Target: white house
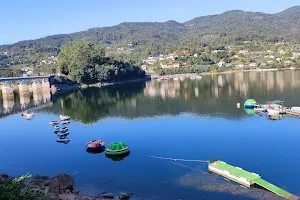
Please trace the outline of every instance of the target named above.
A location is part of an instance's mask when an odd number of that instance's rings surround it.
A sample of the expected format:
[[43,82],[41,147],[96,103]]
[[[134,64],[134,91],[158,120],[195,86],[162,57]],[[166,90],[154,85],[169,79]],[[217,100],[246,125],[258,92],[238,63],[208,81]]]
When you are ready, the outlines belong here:
[[221,67],[226,66],[226,63],[222,61],[218,63],[217,66]]
[[249,66],[252,67],[257,67],[259,65],[256,63],[250,63]]
[[244,66],[244,64],[240,64],[236,65],[236,68],[243,68]]
[[266,66],[266,63],[261,63],[260,66]]

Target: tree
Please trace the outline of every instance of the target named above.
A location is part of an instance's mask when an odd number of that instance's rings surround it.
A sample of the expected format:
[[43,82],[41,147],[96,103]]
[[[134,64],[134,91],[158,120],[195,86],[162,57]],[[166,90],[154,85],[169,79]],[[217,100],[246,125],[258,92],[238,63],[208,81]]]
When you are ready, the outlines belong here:
[[105,57],[105,52],[104,48],[100,45],[93,44],[88,42],[78,42],[71,46],[63,47],[58,57],[58,68],[63,74],[68,75],[70,79],[78,83],[90,84],[100,82],[113,82],[144,78],[145,72],[138,67],[134,65],[124,62],[115,60],[111,58]]

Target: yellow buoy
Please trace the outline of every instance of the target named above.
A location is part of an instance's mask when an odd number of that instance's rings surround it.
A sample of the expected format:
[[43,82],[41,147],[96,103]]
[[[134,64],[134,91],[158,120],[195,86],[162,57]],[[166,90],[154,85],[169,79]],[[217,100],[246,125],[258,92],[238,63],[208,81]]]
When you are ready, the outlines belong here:
[[237,103],[237,108],[240,108],[240,103]]

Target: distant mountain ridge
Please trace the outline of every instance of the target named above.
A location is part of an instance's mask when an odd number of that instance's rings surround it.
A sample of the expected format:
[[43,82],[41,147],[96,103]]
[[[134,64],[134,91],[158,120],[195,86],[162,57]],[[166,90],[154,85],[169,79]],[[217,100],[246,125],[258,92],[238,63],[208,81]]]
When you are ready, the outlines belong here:
[[256,40],[268,41],[272,42],[281,41],[300,42],[300,6],[295,6],[279,13],[273,14],[268,14],[257,12],[247,12],[239,10],[228,11],[218,15],[213,15],[198,17],[184,23],[180,23],[173,20],[165,22],[125,22],[115,26],[100,28],[94,28],[84,31],[68,34],[60,34],[34,40],[21,41],[11,45],[4,45],[0,46],[0,55],[7,51],[11,59],[4,57],[0,59],[0,67],[17,59],[25,63],[34,62],[37,56],[46,56],[56,54],[63,45],[77,41],[88,41],[103,44],[109,46],[122,46],[131,44],[138,49],[140,54],[144,56],[167,52],[178,48],[182,48],[192,43],[229,44],[241,41]]

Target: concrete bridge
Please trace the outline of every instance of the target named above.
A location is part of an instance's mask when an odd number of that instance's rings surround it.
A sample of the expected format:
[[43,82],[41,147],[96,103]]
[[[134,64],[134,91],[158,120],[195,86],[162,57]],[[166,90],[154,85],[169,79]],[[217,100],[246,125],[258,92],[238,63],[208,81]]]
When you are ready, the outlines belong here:
[[34,102],[40,102],[41,98],[49,99],[51,92],[51,85],[53,85],[55,80],[53,76],[33,76],[31,77],[16,77],[0,78],[0,85],[2,93],[3,106],[8,108],[7,111],[9,111],[12,106],[10,104],[14,103],[15,94],[14,96],[14,91],[18,92],[19,93],[20,101],[21,105],[26,105],[30,98],[31,94],[32,94]]

